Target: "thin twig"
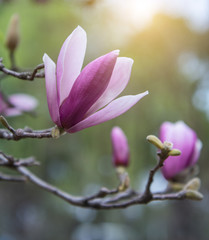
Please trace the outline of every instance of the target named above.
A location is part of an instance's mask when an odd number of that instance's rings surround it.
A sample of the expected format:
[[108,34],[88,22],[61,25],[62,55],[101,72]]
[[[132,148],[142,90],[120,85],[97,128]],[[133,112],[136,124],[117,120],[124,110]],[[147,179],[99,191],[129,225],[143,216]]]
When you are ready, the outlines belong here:
[[27,138],[35,138],[39,139],[46,138],[52,138],[51,129],[52,131],[51,127],[50,129],[46,129],[42,131],[40,130],[37,131],[33,130],[30,132],[28,132],[23,129],[18,129],[13,133],[9,132],[9,131],[4,129],[0,129],[0,138],[7,140],[14,140],[16,141]]
[[85,202],[89,202],[87,201],[93,200],[99,198],[103,198],[107,196],[108,195],[112,195],[118,193],[118,189],[114,189],[110,190],[104,187],[100,189],[99,192],[96,193],[90,196],[84,197],[83,200]]
[[22,176],[14,176],[1,173],[0,174],[0,181],[4,181],[15,182],[25,182],[26,181],[26,177]]
[[0,130],[0,138],[8,140],[13,140],[17,141],[26,138],[39,138],[37,139],[46,138],[52,138],[52,128],[41,130],[32,130],[31,128],[25,127],[24,129],[20,129],[20,128],[16,130],[13,128],[3,116],[0,116],[0,121],[3,125],[4,127],[8,129],[9,130],[1,129]]
[[[29,80],[35,80],[33,79],[39,76],[40,78],[40,76],[41,75],[37,74],[38,70],[43,69],[44,68],[44,64],[41,64],[37,65],[35,69],[33,71]],[[42,79],[45,75],[44,72],[43,74],[42,72]]]
[[151,191],[150,189],[152,182],[153,182],[155,173],[162,167],[162,163],[160,159],[158,163],[153,169],[150,170],[150,171],[147,182],[145,189],[145,194],[147,195],[151,195]]
[[169,152],[171,149],[166,146],[161,150],[161,151],[157,154],[159,158],[156,166],[152,169],[150,171],[147,182],[145,189],[144,195],[148,197],[148,198],[152,198],[151,197],[152,194],[150,189],[154,179],[154,176],[158,170],[162,167],[164,162],[168,157]]
[[114,197],[108,198],[110,199],[105,200],[105,203],[111,203],[118,202],[123,200],[132,198],[138,196],[142,195],[141,194],[136,192],[136,191],[130,188],[129,189],[125,190],[127,191],[121,192]]
[[35,166],[40,165],[40,163],[36,161],[34,157],[30,157],[22,159],[17,159],[12,156],[8,155],[7,155],[4,153],[0,151],[0,166],[12,167],[15,168],[21,166]]
[[40,64],[36,66],[32,72],[19,72],[6,68],[2,62],[4,61],[2,60],[4,59],[0,58],[0,71],[7,75],[9,75],[19,79],[25,80],[32,81],[36,78],[43,78],[45,77],[45,73],[43,72],[38,73],[38,69],[39,70],[44,68],[44,64]]

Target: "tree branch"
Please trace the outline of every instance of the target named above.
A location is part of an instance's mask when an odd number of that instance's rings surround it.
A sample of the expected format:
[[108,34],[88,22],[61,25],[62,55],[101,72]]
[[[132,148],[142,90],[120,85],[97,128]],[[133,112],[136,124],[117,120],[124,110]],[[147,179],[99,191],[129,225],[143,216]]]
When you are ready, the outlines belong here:
[[27,179],[23,176],[14,176],[1,173],[0,174],[0,181],[4,181],[15,182],[25,182],[26,180]]
[[36,66],[32,72],[19,72],[12,70],[9,69],[5,67],[3,63],[3,59],[1,57],[0,60],[0,71],[7,75],[9,75],[19,79],[24,80],[32,81],[36,78],[43,78],[45,77],[45,73],[43,72],[38,73],[38,70],[40,70],[44,68],[44,64],[40,64]]
[[[3,158],[2,162],[4,163],[3,166],[9,167],[18,171],[22,176],[18,177],[8,176],[3,175],[2,178],[0,174],[0,180],[4,180],[8,181],[10,180],[25,181],[27,180],[42,189],[62,199],[72,205],[86,208],[101,209],[113,209],[124,208],[128,207],[132,205],[146,204],[152,201],[175,200],[181,200],[189,197],[185,194],[188,192],[184,189],[178,192],[172,193],[163,192],[159,193],[153,193],[146,191],[142,194],[136,192],[130,188],[123,192],[120,192],[118,188],[110,190],[106,188],[102,188],[96,193],[92,195],[86,197],[78,196],[74,196],[68,193],[63,191],[56,187],[46,182],[38,177],[24,166],[26,160],[20,159],[16,159],[13,157],[0,152]],[[148,186],[150,186],[151,180],[159,167],[159,162],[154,169],[154,171],[150,171],[148,179]]]
[[39,138],[37,139],[46,138],[53,138],[53,136],[52,132],[53,128],[46,129],[42,130],[32,130],[31,128],[27,127],[23,128],[25,129],[20,129],[20,128],[16,130],[13,128],[3,116],[0,116],[0,121],[7,130],[3,129],[0,129],[0,138],[8,140],[13,140],[17,141],[26,138]]
[[17,159],[12,156],[8,155],[7,155],[4,153],[0,151],[0,166],[3,166],[15,168],[21,166],[27,166],[27,167],[29,166],[40,165],[40,163],[36,161],[34,157],[32,157],[21,159]]
[[159,170],[157,169],[161,169],[159,168],[162,167],[162,164],[160,160],[157,165],[152,169],[150,171],[146,186],[145,190],[145,194],[147,195],[151,195],[151,191],[150,189],[152,182],[153,182],[155,173]]
[[152,182],[153,182],[155,173],[162,167],[163,167],[164,161],[168,158],[169,154],[170,150],[171,152],[171,147],[170,143],[164,143],[164,144],[160,152],[157,153],[158,157],[158,161],[156,166],[152,169],[150,171],[147,182],[145,189],[144,195],[151,197],[149,198],[153,197],[151,196],[152,194],[150,189]]
[[39,139],[46,138],[52,138],[52,136],[51,132],[52,128],[43,130],[34,130],[30,129],[26,128],[28,129],[19,129],[15,130],[12,134],[10,131],[4,129],[0,129],[0,138],[2,139],[9,140],[13,140],[17,141],[26,138],[35,138]]

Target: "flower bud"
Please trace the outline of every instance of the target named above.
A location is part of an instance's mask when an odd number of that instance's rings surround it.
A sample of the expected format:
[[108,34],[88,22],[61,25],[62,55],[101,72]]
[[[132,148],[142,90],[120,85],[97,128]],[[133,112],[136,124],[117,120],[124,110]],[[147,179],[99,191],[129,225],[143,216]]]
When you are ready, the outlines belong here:
[[52,127],[51,134],[54,139],[58,139],[60,136],[65,134],[67,132],[63,131],[65,130],[57,126],[56,125],[53,129]]
[[191,179],[184,187],[185,190],[191,190],[198,191],[200,187],[201,183],[201,180],[200,179],[196,177],[196,178]]
[[168,152],[172,150],[173,146],[173,143],[168,141],[164,141],[163,145],[163,149]]
[[111,136],[112,143],[113,157],[113,162],[114,166],[118,167],[119,166],[127,167],[129,163],[129,148],[126,136],[125,135],[121,128],[117,127],[115,127],[112,129]]
[[164,149],[162,148],[164,147],[162,142],[161,142],[159,138],[153,135],[148,135],[146,139],[148,139],[146,140],[155,146],[160,149]]
[[6,41],[5,43],[7,48],[12,52],[15,50],[19,43],[20,34],[19,31],[19,15],[17,14],[15,14],[11,17],[10,22],[8,28],[6,37]]
[[169,186],[168,184],[169,190],[176,191],[181,191],[184,187],[185,185],[181,183],[177,182],[169,182]]
[[[162,168],[162,172],[164,176],[167,180],[172,180],[173,178],[184,170],[195,165],[199,157],[201,148],[202,146],[201,142],[197,137],[196,133],[182,121],[179,121],[175,123],[168,122],[164,122],[161,126],[160,131],[160,140],[163,142],[168,141],[173,143],[173,148],[169,153],[170,156],[164,161],[164,165]],[[179,152],[174,149],[178,149],[182,154],[178,156]]]
[[200,193],[196,191],[192,190],[187,190],[185,194],[186,197],[193,200],[202,200],[203,199],[203,195]]
[[9,125],[6,119],[1,115],[0,117],[0,121],[5,128],[8,128]]
[[177,156],[181,155],[181,151],[177,149],[173,149],[167,154],[170,156]]

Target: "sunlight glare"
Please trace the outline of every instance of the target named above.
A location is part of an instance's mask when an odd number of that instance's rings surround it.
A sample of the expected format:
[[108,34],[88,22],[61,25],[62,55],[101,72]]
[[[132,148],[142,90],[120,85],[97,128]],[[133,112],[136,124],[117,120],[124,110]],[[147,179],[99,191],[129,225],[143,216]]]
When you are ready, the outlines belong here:
[[145,0],[147,1],[139,0],[106,0],[106,1],[113,12],[117,17],[121,19],[121,24],[126,25],[139,29],[143,29],[152,19],[155,14],[159,13],[163,13],[171,15],[175,17],[181,17],[185,18],[189,25],[191,27],[197,30],[203,30],[209,28],[209,4],[208,0],[199,0],[198,2],[194,0],[177,0],[173,1],[165,0]]

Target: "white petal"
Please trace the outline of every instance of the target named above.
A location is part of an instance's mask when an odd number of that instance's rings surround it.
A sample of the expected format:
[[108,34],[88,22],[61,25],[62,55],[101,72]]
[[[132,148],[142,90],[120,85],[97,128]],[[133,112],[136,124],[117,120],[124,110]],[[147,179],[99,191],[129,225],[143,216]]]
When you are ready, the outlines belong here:
[[68,128],[68,132],[73,133],[92,126],[97,125],[104,122],[112,119],[117,117],[122,114],[128,110],[134,105],[143,97],[148,94],[148,91],[145,92],[137,95],[134,95],[124,96],[113,101],[108,105],[102,109],[88,117],[74,126],[69,129]]

